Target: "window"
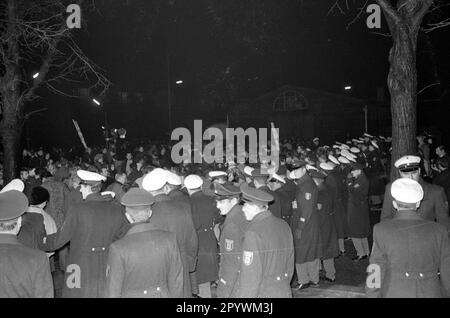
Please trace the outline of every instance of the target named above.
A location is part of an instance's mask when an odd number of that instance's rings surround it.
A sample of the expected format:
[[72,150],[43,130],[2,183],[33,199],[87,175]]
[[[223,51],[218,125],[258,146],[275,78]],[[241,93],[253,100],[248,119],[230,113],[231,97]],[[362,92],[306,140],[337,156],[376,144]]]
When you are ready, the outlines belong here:
[[308,104],[304,96],[299,93],[300,92],[294,91],[285,91],[278,95],[275,100],[273,106],[273,111],[287,111],[304,110],[308,108]]

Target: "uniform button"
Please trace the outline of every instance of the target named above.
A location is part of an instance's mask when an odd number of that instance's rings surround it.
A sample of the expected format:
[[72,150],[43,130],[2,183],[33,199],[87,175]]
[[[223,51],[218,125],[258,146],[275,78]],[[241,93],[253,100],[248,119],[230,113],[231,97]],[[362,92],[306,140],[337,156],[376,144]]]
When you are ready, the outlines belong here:
[[146,290],[144,290],[144,294],[147,294],[149,292]]
[[95,251],[95,248],[92,248],[92,251]]
[[409,273],[405,273],[405,276],[408,277],[409,277]]
[[288,274],[286,273],[283,275],[286,277],[288,277]]
[[102,249],[104,252],[106,248],[104,247]]
[[158,286],[156,290],[159,291],[162,289],[159,287]]
[[278,282],[281,278],[279,277],[277,277]]
[[422,278],[424,275],[421,273],[419,273],[419,276]]

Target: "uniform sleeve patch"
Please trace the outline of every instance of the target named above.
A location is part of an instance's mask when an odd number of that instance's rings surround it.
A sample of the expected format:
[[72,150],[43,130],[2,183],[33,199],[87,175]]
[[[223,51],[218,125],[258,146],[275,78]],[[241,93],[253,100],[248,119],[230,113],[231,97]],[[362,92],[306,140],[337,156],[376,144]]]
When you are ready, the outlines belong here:
[[229,239],[225,239],[225,247],[226,251],[230,252],[231,251],[233,250],[234,242],[234,241]]
[[321,210],[322,208],[322,204],[318,203],[317,206],[318,210]]
[[306,200],[310,200],[312,196],[311,193],[305,193],[305,198]]
[[243,259],[244,263],[246,266],[250,266],[252,264],[253,260],[253,252],[247,251],[243,251]]
[[292,202],[292,207],[293,209],[297,209],[297,201],[295,200],[293,201]]

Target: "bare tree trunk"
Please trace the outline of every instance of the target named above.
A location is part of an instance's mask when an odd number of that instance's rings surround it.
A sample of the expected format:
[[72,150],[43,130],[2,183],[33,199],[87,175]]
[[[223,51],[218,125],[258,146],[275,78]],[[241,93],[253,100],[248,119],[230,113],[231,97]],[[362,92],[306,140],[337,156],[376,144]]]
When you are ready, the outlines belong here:
[[417,74],[416,67],[416,47],[412,42],[416,39],[412,39],[407,27],[402,25],[396,29],[392,34],[394,43],[391,49],[389,58],[390,64],[390,69],[387,82],[391,97],[392,131],[392,141],[391,180],[397,179],[398,175],[397,169],[392,166],[399,157],[406,155],[412,155],[416,153],[416,132],[417,128],[416,107]]
[[2,142],[4,153],[4,170],[3,172],[5,184],[15,178],[17,174],[17,158],[18,150],[20,135],[19,126],[16,120],[14,124],[14,120],[9,118],[4,118],[4,123],[6,127],[2,131]]
[[416,153],[417,107],[417,73],[416,62],[417,40],[418,34],[423,18],[428,11],[434,0],[400,0],[396,1],[397,5],[395,9],[388,0],[377,0],[383,11],[392,36],[393,44],[389,56],[390,69],[387,82],[391,97],[392,131],[391,181],[395,179],[399,176],[397,170],[393,165],[398,158],[405,155],[412,155]]

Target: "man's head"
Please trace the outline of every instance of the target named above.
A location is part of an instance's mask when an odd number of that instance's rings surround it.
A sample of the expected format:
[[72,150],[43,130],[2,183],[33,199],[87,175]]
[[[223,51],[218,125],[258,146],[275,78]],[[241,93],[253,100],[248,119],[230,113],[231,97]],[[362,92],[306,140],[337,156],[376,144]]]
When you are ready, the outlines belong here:
[[216,201],[216,205],[219,210],[221,215],[227,215],[231,209],[239,203],[239,197],[241,192],[239,188],[233,185],[228,183],[224,184],[213,183],[212,186]]
[[106,177],[94,172],[83,170],[78,170],[77,172],[77,176],[81,179],[80,186],[80,192],[82,193],[83,199],[86,199],[88,195],[92,194],[93,193],[99,193],[101,190],[102,181],[106,181]]
[[203,184],[203,181],[200,176],[192,174],[190,175],[188,175],[184,180],[184,185],[188,191],[189,195],[191,195],[199,191],[201,191],[201,188]]
[[393,182],[391,186],[391,194],[393,198],[393,205],[395,209],[399,211],[404,210],[417,210],[419,207],[424,194],[421,185],[416,181],[409,178],[400,178]]
[[30,205],[33,206],[40,207],[38,208],[44,209],[48,202],[50,198],[50,194],[49,194],[48,190],[43,187],[39,186],[36,187],[35,187],[31,190],[30,199]]
[[269,202],[274,200],[273,196],[266,192],[258,189],[252,188],[246,184],[242,184],[240,188],[242,195],[242,199],[244,203],[242,210],[244,212],[245,216],[248,221],[252,221],[257,215],[268,210]]
[[15,190],[11,190],[0,193],[0,234],[8,234],[17,235],[20,230],[22,221],[21,216],[26,210],[29,203],[27,198],[22,192]]
[[125,172],[118,172],[120,173],[116,173],[115,178],[115,180],[119,183],[123,185],[127,182],[127,176]]
[[142,183],[142,188],[150,193],[154,196],[161,194],[168,194],[170,190],[167,184],[168,182],[168,175],[166,170],[160,168],[156,168],[144,176]]
[[440,158],[444,157],[446,154],[446,150],[444,145],[441,145],[436,148],[436,155]]
[[125,206],[127,220],[131,223],[138,223],[147,221],[152,215],[152,210],[151,206],[155,201],[153,196],[147,191],[143,189],[136,188],[132,188],[126,193],[125,193],[121,200],[121,204]]
[[408,178],[417,181],[419,181],[420,177],[420,161],[421,161],[420,157],[416,156],[403,156],[395,162],[394,166],[399,170],[399,175],[400,173],[401,178]]
[[20,178],[22,181],[26,181],[29,177],[29,174],[28,169],[24,168],[22,170],[21,168],[20,174]]
[[442,157],[437,160],[437,164],[438,168],[440,171],[444,171],[448,169],[450,165],[449,159],[446,157]]

